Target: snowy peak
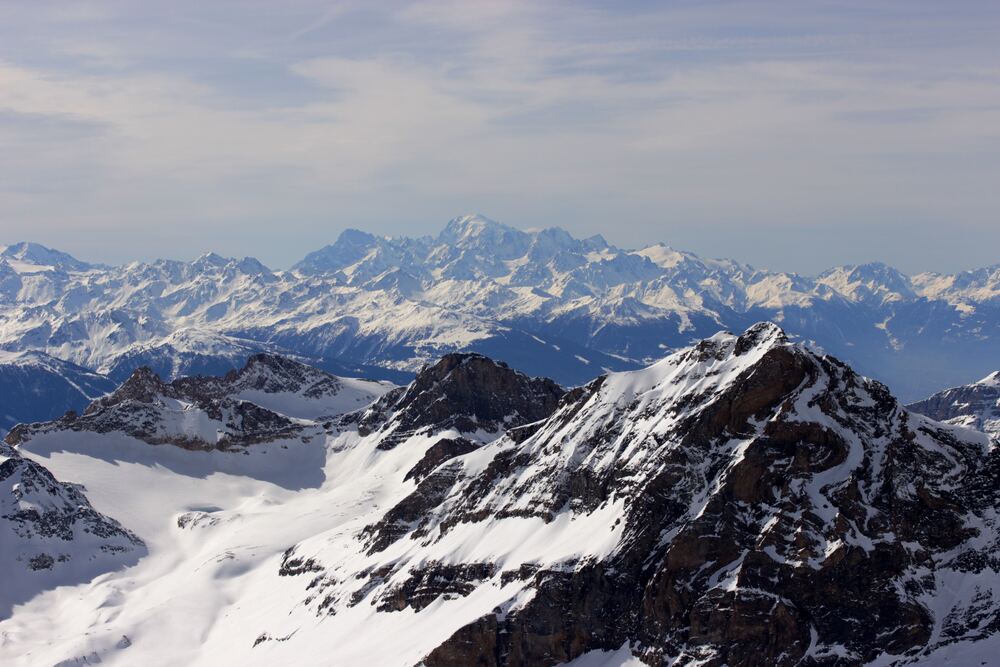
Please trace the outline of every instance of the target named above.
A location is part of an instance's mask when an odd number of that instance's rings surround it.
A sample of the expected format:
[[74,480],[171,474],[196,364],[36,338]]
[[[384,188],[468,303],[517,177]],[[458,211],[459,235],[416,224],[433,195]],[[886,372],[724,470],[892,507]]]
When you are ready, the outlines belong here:
[[254,275],[258,276],[271,277],[273,273],[270,269],[257,259],[252,257],[245,257],[239,260],[231,260],[235,270],[246,275]]
[[788,338],[784,331],[777,325],[771,322],[761,322],[752,326],[737,338],[733,350],[734,355],[739,356],[757,350],[770,348],[789,343]]
[[915,292],[910,278],[895,269],[879,261],[865,264],[844,266],[832,269],[820,275],[817,281],[819,284],[828,286],[837,292],[857,301],[898,301],[915,298]]
[[313,275],[338,271],[347,267],[363,259],[380,242],[377,236],[355,229],[346,229],[339,236],[336,242],[308,255],[292,267],[293,271],[306,275]]
[[81,272],[91,270],[93,266],[77,259],[68,254],[36,243],[26,242],[21,242],[3,248],[0,252],[0,257],[23,272],[60,270],[58,271],[76,271]]
[[643,248],[635,252],[635,254],[646,257],[652,262],[665,269],[672,269],[683,263],[688,259],[688,255],[671,247],[664,243],[661,243]]
[[194,275],[224,276],[231,280],[241,276],[249,276],[268,281],[276,279],[272,271],[256,258],[250,257],[245,257],[241,259],[224,257],[214,252],[209,252],[202,255],[190,263],[190,268]]
[[510,270],[506,262],[524,257],[533,241],[530,234],[499,223],[478,215],[471,215],[452,219],[438,237],[436,246],[431,251],[427,258],[443,278],[461,280],[497,279],[508,274]]
[[763,378],[770,382],[769,390],[794,388],[806,374],[802,361],[813,354],[800,346],[791,344],[781,327],[769,322],[754,324],[739,336],[723,331],[644,369],[610,374],[596,381],[597,392],[612,402],[637,401],[632,407],[640,413],[662,409],[669,404],[682,401],[693,407],[701,400],[713,400],[728,390],[730,384],[743,376]]
[[505,225],[479,214],[468,214],[450,220],[437,238],[438,243],[461,247],[475,247],[486,249],[490,244],[494,244],[493,249],[503,254],[508,254],[516,248],[522,248],[529,239],[528,234],[512,227]]
[[212,267],[219,268],[224,266],[229,263],[230,260],[212,251],[208,251],[197,258],[191,263],[197,268],[205,268]]
[[974,383],[974,385],[986,387],[1000,387],[1000,371],[995,371],[982,379]]

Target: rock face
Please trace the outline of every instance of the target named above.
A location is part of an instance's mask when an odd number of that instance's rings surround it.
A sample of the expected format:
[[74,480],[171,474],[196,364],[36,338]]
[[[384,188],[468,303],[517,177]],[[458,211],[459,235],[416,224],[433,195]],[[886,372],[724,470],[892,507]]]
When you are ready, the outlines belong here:
[[473,433],[480,431],[497,434],[507,429],[538,421],[551,414],[564,392],[554,381],[542,378],[532,378],[479,354],[448,354],[437,363],[421,371],[410,385],[387,394],[360,417],[359,427],[363,435],[375,430],[393,433],[395,439],[423,430],[443,431],[453,429],[461,433]]
[[306,436],[316,430],[314,421],[366,405],[391,388],[388,384],[355,380],[345,380],[286,358],[263,353],[251,356],[244,368],[221,377],[183,377],[168,383],[147,367],[140,367],[115,391],[91,403],[82,414],[70,413],[49,424],[19,425],[6,438],[11,445],[19,443],[37,432],[66,430],[102,433],[121,432],[151,444],[170,444],[189,449],[237,450],[256,443]]
[[909,405],[909,410],[929,416],[933,419],[963,426],[986,432],[996,439],[1000,439],[1000,370],[972,384],[953,388],[937,393],[926,399]]
[[133,563],[146,551],[141,540],[114,520],[96,511],[78,486],[59,482],[45,467],[20,455],[14,448],[0,442],[0,561],[4,570],[4,584],[0,589],[0,619],[8,615],[12,604],[22,602],[35,592],[39,584],[74,583],[86,580],[99,573]]
[[[555,665],[594,650],[615,650],[627,643],[646,664],[750,665],[863,664],[882,656],[918,656],[952,643],[988,637],[1000,629],[1000,563],[992,553],[1000,544],[996,521],[998,459],[986,440],[908,412],[878,383],[861,377],[839,361],[790,343],[778,327],[761,323],[739,336],[720,334],[641,371],[611,375],[565,395],[555,412],[526,438],[506,437],[441,464],[361,536],[372,563],[329,595],[350,605],[366,600],[385,613],[408,607],[419,613],[433,600],[475,599],[484,590],[504,590],[495,608],[467,622],[424,657],[425,665]],[[535,547],[512,551],[510,543],[530,523]],[[449,359],[435,378],[460,365]]]

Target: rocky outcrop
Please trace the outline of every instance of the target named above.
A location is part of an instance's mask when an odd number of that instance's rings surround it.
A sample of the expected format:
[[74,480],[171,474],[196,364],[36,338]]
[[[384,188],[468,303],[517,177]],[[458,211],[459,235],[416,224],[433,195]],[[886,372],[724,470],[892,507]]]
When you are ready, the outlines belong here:
[[407,472],[404,481],[412,479],[419,483],[428,475],[445,461],[470,452],[476,449],[478,445],[464,438],[442,438],[429,448],[417,464]]
[[451,600],[467,596],[481,583],[492,578],[496,571],[496,566],[490,563],[453,564],[429,563],[416,570],[402,583],[390,589],[377,600],[378,611],[400,611],[408,608],[419,611],[440,598]]
[[[79,486],[60,482],[44,466],[24,457],[13,447],[0,442],[0,557],[5,574],[5,584],[0,589],[0,619],[7,615],[10,605],[24,601],[36,592],[37,582],[75,583],[87,580],[103,572],[134,563],[146,551],[143,542],[115,520],[96,511]],[[23,579],[29,571],[39,577],[30,581]]]
[[419,536],[425,534],[425,528],[430,524],[429,519],[436,507],[445,500],[453,489],[458,478],[460,467],[446,465],[439,468],[432,474],[421,481],[415,490],[394,506],[376,523],[365,528],[362,535],[368,539],[368,553],[380,552],[397,540],[408,534]]
[[[217,381],[217,392],[224,394],[230,394],[246,390],[260,391],[266,393],[296,393],[308,398],[316,398],[337,394],[342,388],[342,381],[338,377],[307,365],[282,356],[266,353],[258,353],[249,357],[244,367],[237,371],[231,371]],[[184,378],[179,383],[198,383],[201,378]]]
[[452,429],[462,433],[488,432],[494,434],[548,417],[555,408],[564,392],[555,382],[544,378],[532,378],[479,354],[447,354],[437,363],[422,370],[410,385],[388,393],[359,418],[358,429],[364,436],[378,429],[394,436],[385,440],[385,448],[390,448],[403,437],[422,430],[442,431]]
[[370,553],[378,552],[415,528],[452,489],[460,468],[446,462],[475,450],[484,443],[506,431],[519,434],[536,427],[556,410],[565,392],[551,380],[529,377],[511,369],[507,365],[476,354],[451,354],[420,373],[410,385],[387,394],[366,411],[348,418],[347,423],[357,420],[359,434],[377,438],[379,451],[391,451],[402,442],[416,435],[462,432],[469,437],[443,437],[427,448],[421,459],[406,472],[402,482],[412,480],[418,483],[414,491],[393,507],[377,522],[366,527],[363,532]]

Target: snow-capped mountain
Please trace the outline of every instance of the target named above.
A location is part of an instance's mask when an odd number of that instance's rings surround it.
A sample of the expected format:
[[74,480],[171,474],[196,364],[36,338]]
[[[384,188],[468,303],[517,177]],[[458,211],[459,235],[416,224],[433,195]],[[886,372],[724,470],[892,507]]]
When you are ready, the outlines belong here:
[[296,355],[311,362],[374,366],[411,373],[448,352],[475,351],[568,385],[580,385],[608,370],[633,369],[722,329],[741,330],[756,320],[777,320],[794,338],[817,345],[887,383],[908,401],[975,378],[1000,365],[1000,266],[953,275],[923,274],[909,277],[881,263],[836,268],[814,277],[760,270],[731,260],[706,260],[661,244],[633,251],[615,247],[599,236],[579,240],[559,228],[525,232],[476,215],[452,219],[438,236],[389,238],[348,229],[331,245],[311,253],[289,271],[273,271],[253,258],[232,259],[209,253],[191,262],[165,260],[114,267],[93,266],[35,244],[17,244],[0,251],[0,349],[43,351],[122,381],[135,367],[149,365],[168,378],[194,373],[219,373],[239,365],[253,351]]
[[71,363],[54,358],[44,353],[35,351],[11,352],[0,351],[0,436],[18,423],[52,420],[69,410],[82,410],[94,399],[115,389],[116,384],[108,378]]
[[[126,418],[116,429],[78,428],[69,420],[15,430],[8,438],[23,456],[86,486],[94,509],[114,518],[146,543],[150,553],[136,564],[75,586],[45,591],[19,605],[0,626],[0,663],[51,664],[73,660],[120,664],[640,665],[979,664],[1000,649],[1000,567],[993,555],[1000,545],[998,452],[983,433],[933,421],[902,408],[882,384],[865,378],[834,358],[794,343],[774,324],[757,324],[738,336],[722,332],[639,370],[608,374],[568,392],[476,354],[451,355],[423,369],[408,387],[390,390],[361,408],[296,422],[303,430],[276,430],[264,420],[262,438],[245,437],[242,446],[189,449],[152,444],[142,435],[178,423],[172,410],[122,409],[151,401],[197,401],[182,380],[166,384],[141,373],[84,413]],[[199,415],[253,391],[304,396],[316,383],[274,361],[224,378],[197,380],[198,392],[217,397],[196,410]]]
[[1000,371],[996,371],[984,378],[968,385],[952,388],[939,392],[924,400],[909,405],[908,409],[928,416],[934,419],[983,431],[1000,441]]
[[83,272],[99,267],[78,260],[67,253],[51,249],[36,243],[21,242],[10,246],[0,246],[0,259],[9,266],[16,267],[25,273],[32,273],[48,271],[55,272]]
[[341,378],[286,358],[267,354],[258,354],[249,358],[245,366],[222,377],[200,376],[179,378],[167,384],[149,367],[139,368],[115,391],[92,402],[82,414],[70,413],[48,424],[18,425],[8,436],[8,441],[15,444],[44,432],[124,433],[133,438],[152,445],[169,444],[188,449],[239,451],[251,444],[299,438],[306,440],[316,433],[316,422],[364,407],[395,387],[391,383]]

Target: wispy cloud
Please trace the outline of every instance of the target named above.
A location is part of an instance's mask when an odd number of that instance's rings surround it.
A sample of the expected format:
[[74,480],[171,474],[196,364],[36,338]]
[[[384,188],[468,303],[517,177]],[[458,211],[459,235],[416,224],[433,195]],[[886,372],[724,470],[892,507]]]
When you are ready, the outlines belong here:
[[[114,2],[0,10],[0,219],[7,241],[29,236],[58,245],[89,248],[96,259],[192,253],[208,245],[259,255],[280,266],[348,226],[368,226],[388,233],[429,231],[457,212],[474,208],[523,226],[561,224],[579,233],[601,232],[625,245],[663,239],[704,252],[797,269],[853,258],[861,238],[894,238],[897,228],[946,224],[961,231],[934,252],[905,240],[883,257],[909,267],[949,268],[987,262],[983,243],[959,245],[962,233],[999,240],[995,175],[1000,167],[1000,51],[993,42],[999,13],[986,2],[943,8],[937,3],[689,3],[625,6],[535,3],[436,1],[392,4],[305,2],[127,4]],[[790,258],[766,237],[779,232],[806,239],[811,232],[845,240],[808,248]]]

